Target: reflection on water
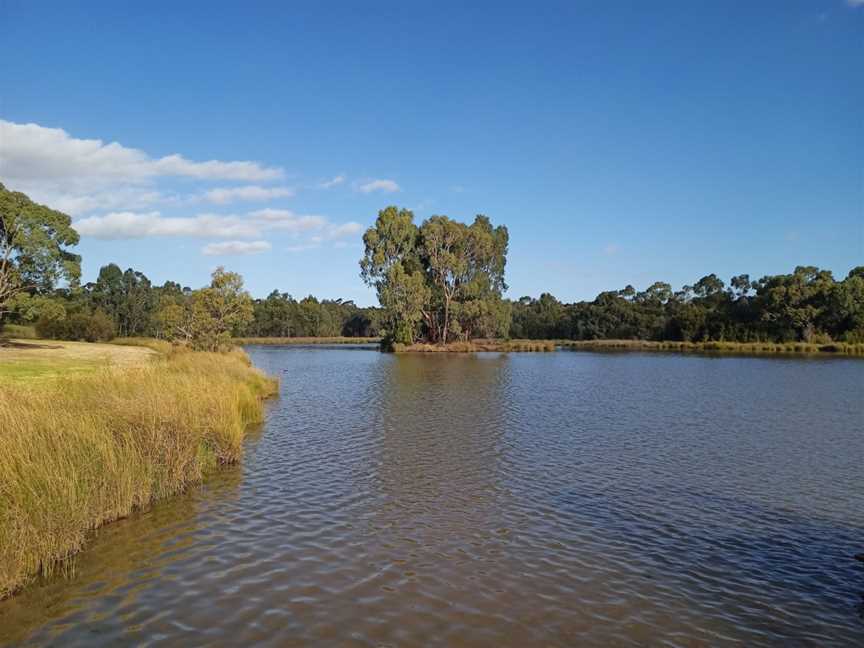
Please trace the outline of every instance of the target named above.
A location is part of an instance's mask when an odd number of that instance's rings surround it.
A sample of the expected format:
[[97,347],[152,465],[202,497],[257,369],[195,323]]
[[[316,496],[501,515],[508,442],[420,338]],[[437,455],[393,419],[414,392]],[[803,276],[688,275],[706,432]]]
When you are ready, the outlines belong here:
[[393,356],[347,349],[257,347],[250,351],[257,365],[282,377],[282,398],[271,404],[263,430],[250,436],[243,465],[223,470],[197,490],[101,530],[76,562],[73,579],[53,578],[0,605],[0,642],[42,645],[208,644],[466,646],[678,645],[855,645],[864,633],[861,612],[864,566],[850,557],[864,550],[864,368],[860,361],[586,354],[439,356]]

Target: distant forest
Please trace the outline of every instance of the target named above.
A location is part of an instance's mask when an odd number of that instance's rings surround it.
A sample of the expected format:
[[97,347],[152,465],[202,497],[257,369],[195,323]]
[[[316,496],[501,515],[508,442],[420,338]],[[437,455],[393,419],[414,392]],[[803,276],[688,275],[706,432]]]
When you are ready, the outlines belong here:
[[375,290],[381,307],[358,307],[352,301],[306,297],[299,300],[276,289],[263,299],[252,299],[244,289],[242,277],[218,268],[208,287],[193,290],[170,280],[158,287],[142,272],[112,264],[101,267],[96,281],[80,285],[80,257],[69,250],[80,241],[69,216],[30,200],[26,195],[0,186],[0,324],[31,324],[42,338],[101,340],[117,337],[151,336],[220,347],[232,337],[381,337],[395,343],[462,341],[481,338],[600,340],[631,339],[666,341],[797,342],[864,342],[864,266],[853,268],[843,280],[836,280],[830,271],[801,265],[791,273],[752,279],[745,273],[731,278],[728,285],[713,273],[675,292],[668,283],[656,282],[641,292],[631,286],[601,293],[591,302],[562,303],[550,294],[510,300],[504,298],[508,229],[479,214],[470,225],[435,215],[416,226],[412,211],[391,206],[380,211],[374,225],[365,232],[360,277]]
[[[550,294],[502,301],[509,337],[516,339],[623,339],[750,342],[829,341],[864,342],[864,266],[855,268],[840,282],[828,271],[812,267],[797,267],[791,274],[773,275],[752,282],[747,275],[734,276],[727,285],[712,273],[675,292],[667,283],[657,282],[641,292],[629,285],[623,290],[603,292],[592,301],[562,303]],[[166,337],[164,309],[188,300],[194,291],[171,281],[157,287],[141,272],[111,264],[101,268],[97,280],[72,289],[58,289],[42,294],[21,294],[13,301],[5,323],[34,324],[45,337],[84,339],[88,337],[137,336]],[[384,333],[385,311],[378,307],[357,307],[352,301],[337,299],[297,298],[275,290],[265,298],[253,300],[252,320],[234,335],[261,337],[376,337]]]
[[592,340],[597,339],[636,339],[664,341],[809,342],[827,342],[831,341],[864,342],[864,266],[855,267],[842,281],[835,281],[831,272],[810,266],[798,266],[791,274],[771,275],[753,281],[745,274],[732,277],[728,285],[712,273],[674,293],[668,283],[656,282],[640,293],[630,286],[618,291],[603,292],[590,302],[562,303],[549,294],[542,294],[539,299],[524,297],[512,303],[511,338]]

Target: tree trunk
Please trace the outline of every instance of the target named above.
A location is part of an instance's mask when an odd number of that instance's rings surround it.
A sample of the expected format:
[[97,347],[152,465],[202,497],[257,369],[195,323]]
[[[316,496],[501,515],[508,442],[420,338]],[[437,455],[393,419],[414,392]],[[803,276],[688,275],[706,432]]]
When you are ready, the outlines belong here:
[[445,296],[444,322],[443,326],[442,339],[442,344],[446,346],[447,342],[447,338],[449,323],[449,311],[450,299]]

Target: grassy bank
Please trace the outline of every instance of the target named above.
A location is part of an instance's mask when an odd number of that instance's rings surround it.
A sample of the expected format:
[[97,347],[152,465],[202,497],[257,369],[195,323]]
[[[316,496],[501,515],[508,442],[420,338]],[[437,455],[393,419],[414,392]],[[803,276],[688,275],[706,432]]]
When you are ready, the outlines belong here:
[[380,342],[380,338],[374,337],[351,337],[338,336],[334,337],[252,337],[234,338],[233,342],[238,345],[305,345],[324,344],[328,345],[341,344],[376,344]]
[[475,340],[467,342],[453,342],[445,345],[417,343],[411,345],[393,344],[394,353],[449,353],[498,352],[546,352],[555,351],[556,345],[554,341],[538,340]]
[[663,342],[639,340],[599,340],[577,341],[564,340],[557,342],[561,347],[572,350],[669,351],[690,352],[745,354],[759,355],[770,354],[807,354],[864,356],[864,344],[834,343],[825,344],[795,343],[778,343],[698,342]]
[[238,460],[245,428],[262,417],[262,399],[275,391],[276,383],[252,367],[244,353],[237,351],[227,354],[179,352],[159,355],[140,365],[106,367],[88,373],[64,374],[62,380],[6,380],[0,387],[0,598],[8,596],[37,574],[50,574],[60,563],[83,547],[88,531],[188,487],[217,465]]

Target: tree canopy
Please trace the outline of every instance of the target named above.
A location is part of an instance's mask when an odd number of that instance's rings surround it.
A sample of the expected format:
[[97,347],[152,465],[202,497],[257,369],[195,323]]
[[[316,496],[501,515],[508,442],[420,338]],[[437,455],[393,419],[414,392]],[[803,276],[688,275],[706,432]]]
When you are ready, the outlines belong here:
[[630,285],[619,291],[605,291],[589,302],[561,303],[550,294],[542,294],[539,299],[524,297],[514,303],[511,336],[540,339],[621,339],[758,342],[831,341],[864,342],[864,267],[855,268],[841,281],[835,280],[830,271],[810,266],[798,266],[791,274],[769,275],[753,282],[746,273],[732,277],[728,286],[713,273],[706,276],[674,293],[668,283],[656,282],[640,293]]
[[391,206],[380,211],[375,223],[364,235],[365,252],[360,262],[362,279],[375,289],[383,311],[385,332],[392,341],[409,344],[421,338],[444,344],[450,339],[506,334],[509,324],[509,308],[501,296],[506,287],[504,276],[509,239],[508,230],[503,226],[493,227],[488,217],[478,215],[470,226],[443,216],[432,216],[417,227],[412,211]]
[[194,291],[186,298],[165,304],[157,316],[164,329],[165,337],[172,340],[182,341],[199,350],[216,351],[230,347],[232,335],[242,332],[253,319],[253,305],[251,297],[243,288],[243,279],[239,274],[226,271],[223,267],[219,267],[212,273],[210,286]]
[[58,282],[64,280],[71,285],[77,284],[80,276],[80,257],[66,249],[79,243],[79,236],[72,226],[68,215],[32,201],[25,194],[8,190],[0,183],[0,316],[8,310],[11,300],[17,295],[25,292],[33,294],[52,290]]
[[470,225],[436,215],[417,225],[412,211],[392,206],[381,210],[363,238],[365,249],[360,265],[362,279],[376,290],[380,307],[359,307],[349,300],[320,298],[310,295],[299,299],[275,289],[264,299],[253,299],[244,289],[241,275],[218,268],[209,285],[196,291],[172,281],[155,286],[143,272],[111,263],[100,268],[96,281],[79,286],[80,258],[68,250],[79,241],[69,217],[0,186],[0,314],[22,323],[34,323],[42,336],[69,339],[107,339],[113,336],[151,336],[176,340],[204,349],[222,349],[233,335],[280,337],[385,336],[389,341],[409,344],[422,339],[438,343],[476,338],[591,339],[638,339],[664,341],[805,342],[839,341],[864,343],[864,266],[855,267],[840,281],[830,271],[811,266],[797,266],[792,272],[753,279],[747,274],[732,276],[727,284],[713,272],[678,290],[659,280],[640,291],[631,285],[602,293],[592,300],[565,304],[548,293],[512,301],[503,298],[509,231],[479,214]]

